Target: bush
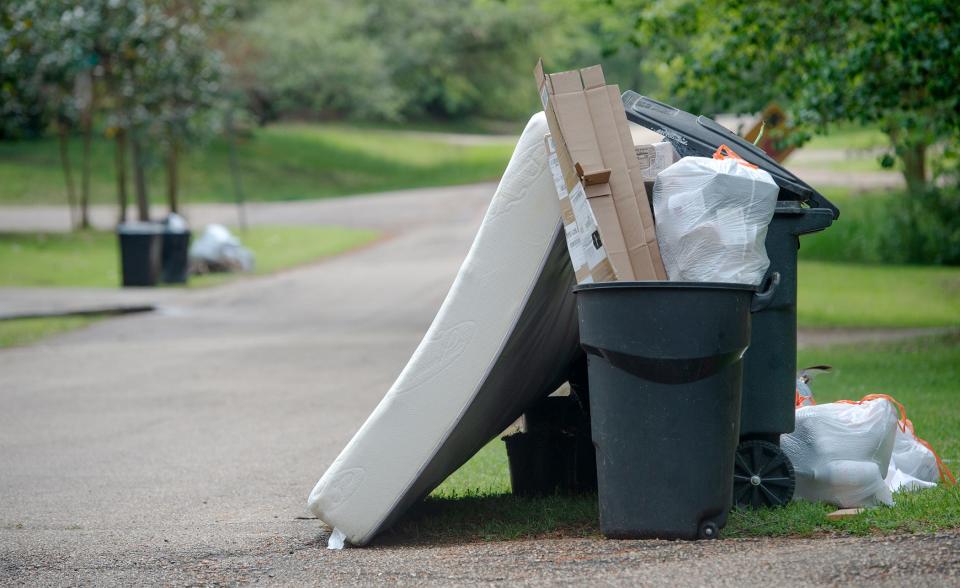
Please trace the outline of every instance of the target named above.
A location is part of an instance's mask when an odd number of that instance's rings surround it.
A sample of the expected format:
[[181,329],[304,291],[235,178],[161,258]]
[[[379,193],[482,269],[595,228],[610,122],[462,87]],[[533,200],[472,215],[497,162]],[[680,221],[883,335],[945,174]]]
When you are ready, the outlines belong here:
[[889,203],[887,214],[887,230],[880,234],[882,247],[890,262],[944,265],[960,265],[960,189],[931,188],[923,192],[898,198]]
[[866,194],[857,196],[846,194],[826,194],[841,210],[841,217],[831,227],[820,233],[802,237],[800,253],[803,259],[815,260],[875,263],[946,265],[960,265],[960,190],[938,188],[914,195],[896,192]]

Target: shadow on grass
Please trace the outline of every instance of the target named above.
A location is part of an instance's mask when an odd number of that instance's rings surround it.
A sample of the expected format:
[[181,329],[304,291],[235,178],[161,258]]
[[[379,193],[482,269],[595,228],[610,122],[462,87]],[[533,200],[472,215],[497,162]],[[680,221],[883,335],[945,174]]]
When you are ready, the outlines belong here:
[[[454,496],[431,497],[413,507],[393,528],[377,538],[374,543],[380,546],[425,545],[552,538],[601,538],[598,520],[597,495],[522,498],[506,494],[487,495],[468,493]],[[855,517],[833,521],[825,516],[837,508],[821,503],[798,501],[781,508],[731,511],[728,523],[721,534],[721,539],[776,537],[811,537],[829,535],[863,536],[902,533],[929,533],[941,530],[960,528],[960,486],[940,486],[926,491],[896,493],[896,506],[871,508]]]
[[526,498],[505,494],[464,493],[439,497],[429,497],[416,505],[391,529],[377,538],[376,545],[436,544],[514,540],[553,537],[561,538],[599,536],[597,495],[567,496],[554,496],[538,498]]

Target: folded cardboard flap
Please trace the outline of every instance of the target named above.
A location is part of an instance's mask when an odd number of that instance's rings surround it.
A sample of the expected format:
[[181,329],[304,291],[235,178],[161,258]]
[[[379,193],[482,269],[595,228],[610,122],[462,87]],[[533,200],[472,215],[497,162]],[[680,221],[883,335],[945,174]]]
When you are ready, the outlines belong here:
[[556,145],[557,158],[568,192],[577,182],[583,186],[591,208],[599,227],[599,233],[618,280],[645,280],[666,279],[656,239],[652,213],[621,100],[618,87],[606,84],[601,66],[597,65],[575,71],[544,74],[542,60],[537,63],[535,74],[550,130]]
[[578,175],[585,186],[589,186],[608,183],[612,172],[610,169],[604,169],[586,172],[582,167],[580,163],[576,163],[575,168]]

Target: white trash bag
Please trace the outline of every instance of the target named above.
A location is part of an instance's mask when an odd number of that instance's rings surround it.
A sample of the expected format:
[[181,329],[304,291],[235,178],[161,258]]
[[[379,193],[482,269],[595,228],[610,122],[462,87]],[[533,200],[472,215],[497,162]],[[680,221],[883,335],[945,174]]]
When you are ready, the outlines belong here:
[[191,244],[189,252],[192,273],[226,272],[239,271],[252,271],[254,267],[254,256],[252,252],[241,244],[238,238],[231,234],[225,226],[218,224],[211,224],[206,227],[202,235]]
[[843,508],[893,504],[892,492],[919,490],[936,486],[941,481],[955,483],[954,477],[927,442],[918,437],[903,405],[885,394],[868,395],[858,402],[846,401],[817,405],[809,388],[810,377],[819,371],[827,371],[828,366],[816,366],[802,371],[798,380],[796,426],[794,433],[781,436],[781,447],[793,464],[796,476],[795,499],[827,502]]
[[905,419],[897,429],[893,453],[886,480],[886,484],[891,491],[895,492],[899,490],[917,490],[934,487],[941,478],[940,461],[928,444],[917,437],[914,431],[912,423]]
[[781,436],[781,448],[793,464],[796,478],[795,499],[827,502],[842,508],[849,508],[880,505],[893,505],[892,495],[884,480],[890,466],[898,423],[898,411],[892,403],[882,397],[857,403],[844,403],[840,402],[800,407],[796,411],[796,427],[793,433]]
[[701,157],[685,157],[658,173],[653,195],[653,202],[658,243],[667,274],[671,281],[699,281],[736,283],[760,285],[769,265],[765,244],[767,229],[775,210],[779,189],[769,173],[741,159],[725,146],[720,146],[713,159]]

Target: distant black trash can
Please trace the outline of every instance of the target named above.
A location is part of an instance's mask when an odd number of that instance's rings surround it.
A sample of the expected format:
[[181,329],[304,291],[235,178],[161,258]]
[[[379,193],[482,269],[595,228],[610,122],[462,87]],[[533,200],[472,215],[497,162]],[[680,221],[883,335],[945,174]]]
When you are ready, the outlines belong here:
[[601,532],[609,538],[715,539],[726,522],[732,496],[733,463],[739,432],[743,355],[750,343],[750,309],[759,310],[770,298],[775,287],[759,296],[751,285],[673,282],[609,282],[576,287],[581,345],[587,353],[592,434],[596,452]]
[[165,283],[186,283],[188,278],[188,256],[191,234],[190,230],[182,231],[172,231],[165,228],[162,239],[162,246],[161,263],[162,267],[161,280]]
[[121,262],[122,283],[123,287],[136,286],[155,286],[159,280],[161,268],[162,227],[159,223],[145,222],[130,222],[117,225],[117,231]]

